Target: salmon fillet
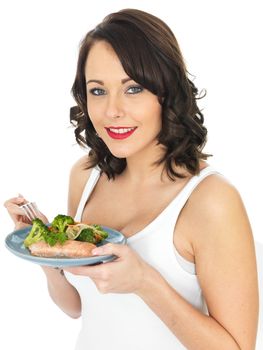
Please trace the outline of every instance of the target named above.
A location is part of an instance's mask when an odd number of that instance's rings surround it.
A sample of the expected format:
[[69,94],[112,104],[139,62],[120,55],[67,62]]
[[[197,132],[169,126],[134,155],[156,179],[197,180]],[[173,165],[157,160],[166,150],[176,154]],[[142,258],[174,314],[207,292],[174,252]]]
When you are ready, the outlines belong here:
[[56,243],[53,247],[43,241],[39,242],[33,244],[28,247],[32,255],[36,256],[47,257],[58,257],[81,258],[93,256],[91,252],[97,246],[88,242],[84,242],[72,240],[68,240],[62,244]]

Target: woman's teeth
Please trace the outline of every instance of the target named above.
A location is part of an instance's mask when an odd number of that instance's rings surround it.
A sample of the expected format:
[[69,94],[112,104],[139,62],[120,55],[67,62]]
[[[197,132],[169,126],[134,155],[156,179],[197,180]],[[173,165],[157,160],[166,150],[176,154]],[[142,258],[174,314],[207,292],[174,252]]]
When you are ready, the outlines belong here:
[[117,134],[123,134],[131,131],[135,129],[135,127],[131,128],[121,128],[117,129],[113,128],[109,128],[110,131]]

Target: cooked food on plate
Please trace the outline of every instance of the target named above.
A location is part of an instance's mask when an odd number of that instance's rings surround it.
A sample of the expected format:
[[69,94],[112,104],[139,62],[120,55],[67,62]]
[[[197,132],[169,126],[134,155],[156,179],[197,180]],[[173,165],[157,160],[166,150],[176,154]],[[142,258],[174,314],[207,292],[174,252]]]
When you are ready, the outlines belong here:
[[43,241],[34,243],[28,247],[32,255],[44,257],[60,257],[79,258],[83,258],[92,255],[91,251],[97,246],[88,242],[84,242],[72,240],[66,240],[63,244],[57,243],[53,246],[51,246],[47,243]]
[[53,220],[50,225],[45,225],[39,218],[32,220],[32,227],[25,239],[24,242],[25,247],[29,249],[32,255],[44,257],[62,257],[79,258],[92,256],[91,250],[96,247],[96,245],[108,237],[108,233],[99,225],[91,225],[83,223],[78,223],[70,216],[59,214]]

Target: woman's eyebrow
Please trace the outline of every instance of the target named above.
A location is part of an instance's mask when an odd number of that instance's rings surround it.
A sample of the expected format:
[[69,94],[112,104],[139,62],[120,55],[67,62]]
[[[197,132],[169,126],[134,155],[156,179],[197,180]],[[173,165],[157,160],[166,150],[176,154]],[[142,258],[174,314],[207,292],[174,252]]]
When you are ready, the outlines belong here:
[[[93,83],[97,83],[101,85],[104,85],[104,82],[101,80],[93,79],[91,79],[87,81],[86,84]],[[132,80],[132,79],[128,77],[129,78],[125,78],[121,80],[121,83],[124,84],[127,82]]]
[[86,84],[93,83],[91,82],[97,83],[101,85],[104,85],[103,81],[94,79],[90,79],[92,80],[88,80],[86,83]]
[[121,83],[124,84],[127,82],[133,80],[129,77],[123,79],[122,78]]

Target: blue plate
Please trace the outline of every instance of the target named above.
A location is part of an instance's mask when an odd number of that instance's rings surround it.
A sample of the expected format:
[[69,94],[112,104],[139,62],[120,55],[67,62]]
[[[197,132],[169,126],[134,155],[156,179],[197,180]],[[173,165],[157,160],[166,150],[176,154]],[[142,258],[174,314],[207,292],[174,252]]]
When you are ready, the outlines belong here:
[[[51,258],[39,257],[31,255],[30,251],[24,246],[23,242],[28,233],[31,229],[31,226],[26,228],[15,231],[11,233],[6,237],[5,242],[7,248],[10,252],[19,257],[37,264],[46,266],[62,268],[64,267],[75,266],[90,265],[107,262],[114,260],[117,257],[113,255],[105,255],[83,258]],[[100,226],[108,233],[108,237],[97,246],[102,245],[109,243],[120,244],[126,244],[126,240],[125,236],[121,233],[108,227]]]

